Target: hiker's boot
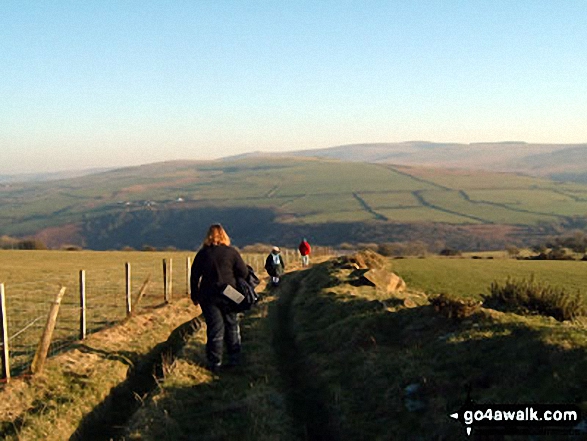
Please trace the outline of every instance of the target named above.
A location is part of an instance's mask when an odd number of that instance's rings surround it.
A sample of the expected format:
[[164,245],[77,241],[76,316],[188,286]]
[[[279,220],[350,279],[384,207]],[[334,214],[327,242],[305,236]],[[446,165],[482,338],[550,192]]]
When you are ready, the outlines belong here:
[[207,367],[209,371],[213,373],[217,373],[219,372],[221,367],[221,363],[219,362],[208,362]]

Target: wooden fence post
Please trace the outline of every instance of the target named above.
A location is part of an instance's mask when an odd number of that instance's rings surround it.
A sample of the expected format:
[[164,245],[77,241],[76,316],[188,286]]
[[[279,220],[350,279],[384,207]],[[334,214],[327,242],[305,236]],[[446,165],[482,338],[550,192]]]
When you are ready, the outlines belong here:
[[164,297],[164,302],[167,303],[169,302],[168,293],[168,288],[167,267],[167,259],[163,259],[163,277]]
[[51,307],[47,320],[47,322],[40,341],[31,366],[31,370],[33,374],[41,372],[43,368],[47,355],[56,323],[61,301],[65,292],[66,288],[62,286],[54,302]]
[[168,302],[171,301],[173,292],[173,287],[172,289],[173,283],[173,273],[172,262],[172,258],[169,258],[168,267]]
[[126,315],[129,316],[132,312],[132,304],[131,281],[131,264],[128,262],[125,263],[126,287]]
[[87,328],[86,327],[86,287],[85,270],[80,270],[79,275],[80,311],[80,340],[84,340],[86,337]]
[[2,336],[2,351],[1,355],[2,361],[2,374],[3,378],[5,378],[7,382],[10,380],[10,371],[9,348],[8,334],[7,323],[7,318],[5,302],[5,297],[4,284],[0,282],[0,315],[2,330],[1,328]]
[[186,294],[189,296],[191,293],[191,259],[189,255],[186,259]]

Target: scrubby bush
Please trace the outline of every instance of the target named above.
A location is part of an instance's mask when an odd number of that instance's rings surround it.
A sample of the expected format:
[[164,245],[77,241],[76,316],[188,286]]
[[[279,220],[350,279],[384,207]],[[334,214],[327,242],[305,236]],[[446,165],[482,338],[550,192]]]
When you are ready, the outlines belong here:
[[369,250],[369,251],[378,252],[378,249],[380,245],[376,243],[359,243],[357,247],[354,248],[356,248],[360,251]]
[[455,249],[449,248],[445,248],[439,252],[439,255],[444,256],[460,256],[462,255],[461,251]]
[[549,239],[545,245],[549,248],[569,248],[575,252],[581,253],[585,253],[587,250],[587,236],[584,231],[577,230],[569,234],[562,236]]
[[18,239],[9,236],[4,235],[0,237],[0,249],[14,249],[19,241]]
[[520,249],[517,247],[513,245],[510,245],[506,247],[506,251],[510,257],[515,257],[519,255],[520,253]]
[[47,250],[46,244],[42,241],[38,239],[30,238],[32,239],[19,239],[4,235],[5,236],[0,237],[0,249],[7,249],[30,250]]
[[36,239],[26,239],[18,242],[16,247],[17,249],[26,250],[47,250],[47,247],[45,243],[40,240]]
[[255,244],[246,245],[239,250],[243,252],[243,253],[250,254],[265,254],[271,251],[273,245],[261,243],[253,243]]
[[484,302],[486,306],[527,315],[536,314],[553,317],[560,321],[569,320],[582,315],[587,315],[587,307],[580,292],[572,294],[568,292],[563,288],[556,288],[544,283],[539,283],[532,278],[517,280],[508,278],[503,284],[496,281],[490,285],[490,294],[486,296]]
[[157,251],[157,248],[153,246],[146,244],[142,246],[142,251],[153,252],[153,251]]
[[454,319],[462,319],[470,316],[476,313],[480,308],[481,302],[476,299],[467,298],[467,299],[444,293],[430,297],[430,303],[438,313],[446,317]]
[[68,244],[63,244],[60,249],[66,251],[80,251],[83,249],[82,247],[78,245]]
[[398,256],[403,254],[403,249],[404,249],[402,245],[398,243],[383,243],[378,245],[377,249],[375,250],[377,253],[387,257],[392,256]]
[[401,242],[383,243],[378,245],[377,249],[373,250],[384,256],[421,256],[426,255],[428,250],[427,246],[424,242],[420,241],[411,241],[407,242]]
[[555,249],[543,252],[536,256],[529,258],[531,260],[576,260],[573,254],[569,253],[567,249],[561,248]]

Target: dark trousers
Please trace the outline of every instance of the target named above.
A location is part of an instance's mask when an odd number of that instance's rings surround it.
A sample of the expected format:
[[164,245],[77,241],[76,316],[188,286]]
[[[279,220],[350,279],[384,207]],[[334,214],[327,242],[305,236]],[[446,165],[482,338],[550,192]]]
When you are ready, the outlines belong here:
[[207,327],[207,332],[206,355],[209,363],[216,365],[222,363],[223,347],[223,342],[225,343],[229,356],[236,356],[240,353],[241,347],[241,341],[240,330],[236,313],[227,311],[225,307],[214,299],[203,299],[200,303]]

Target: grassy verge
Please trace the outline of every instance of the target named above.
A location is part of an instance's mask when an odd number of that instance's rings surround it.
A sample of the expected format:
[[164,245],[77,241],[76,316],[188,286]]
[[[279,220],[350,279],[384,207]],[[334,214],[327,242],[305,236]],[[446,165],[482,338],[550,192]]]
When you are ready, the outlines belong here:
[[[246,440],[463,440],[468,438],[462,425],[448,416],[459,409],[469,395],[478,403],[576,403],[587,415],[587,323],[583,321],[558,322],[551,318],[500,312],[478,306],[468,315],[446,315],[424,301],[409,308],[388,293],[364,284],[359,272],[341,259],[317,263],[309,269],[288,274],[278,289],[266,290],[262,303],[242,319],[244,358],[242,366],[212,374],[205,367],[205,325],[169,353],[160,344],[196,314],[187,298],[95,335],[72,351],[51,360],[44,375],[11,384],[0,393],[1,436],[10,440],[48,439],[205,440],[241,439]],[[134,407],[121,419],[116,419],[117,409],[128,407],[118,394],[133,391],[142,406],[127,420]],[[141,390],[139,383],[149,380],[153,385]]]
[[276,298],[266,292],[263,301],[253,310],[247,313],[241,323],[243,343],[243,363],[239,367],[222,370],[217,374],[211,374],[205,367],[205,326],[191,338],[171,367],[164,381],[160,383],[157,391],[134,416],[128,426],[126,439],[154,440],[167,439],[221,440],[228,439],[255,440],[287,440],[296,439],[291,419],[288,414],[271,345],[271,328],[267,319],[268,309]]
[[[129,375],[160,342],[165,341],[178,326],[191,320],[198,311],[186,298],[171,305],[134,317],[122,324],[92,335],[84,341],[74,345],[72,350],[48,360],[43,373],[35,377],[15,379],[0,390],[0,438],[8,440],[56,440],[77,439],[74,433],[86,423],[90,414],[95,421],[101,421],[100,430],[93,433],[91,439],[111,439],[106,435],[113,429],[104,422],[112,421],[112,409],[107,403],[117,400],[112,395],[118,386],[126,381]],[[127,391],[118,388],[118,393]],[[139,401],[143,396],[135,395]]]

